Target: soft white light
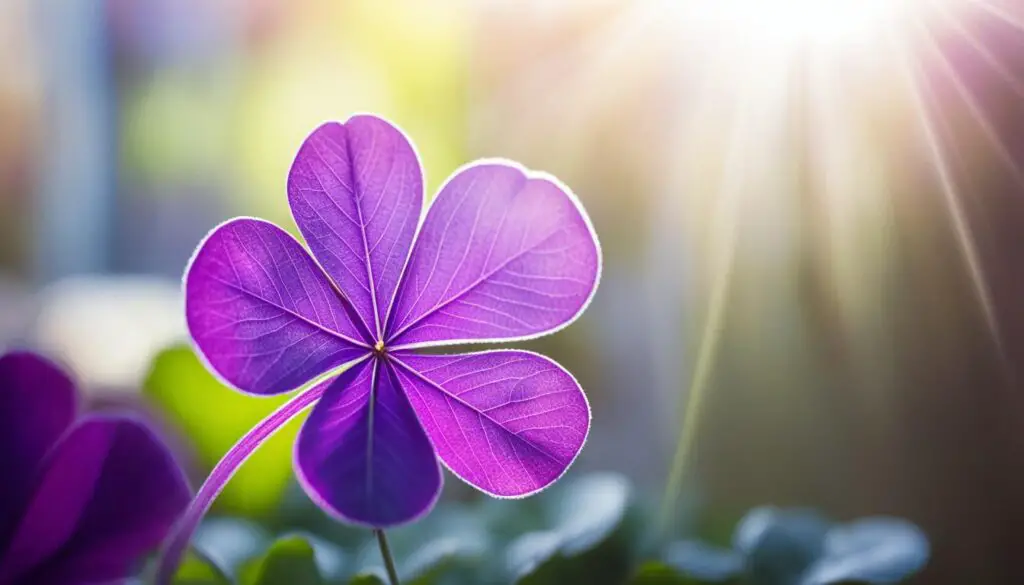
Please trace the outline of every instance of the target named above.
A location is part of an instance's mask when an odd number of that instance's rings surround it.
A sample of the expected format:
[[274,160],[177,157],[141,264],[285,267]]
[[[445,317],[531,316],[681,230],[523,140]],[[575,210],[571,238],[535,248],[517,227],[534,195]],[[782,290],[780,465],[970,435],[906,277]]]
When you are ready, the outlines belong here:
[[730,37],[745,44],[791,47],[795,46],[861,44],[876,39],[890,27],[904,20],[913,4],[921,4],[927,0],[674,0],[669,0],[687,27],[720,38]]
[[186,339],[183,303],[180,286],[176,281],[140,276],[78,276],[57,282],[43,290],[39,296],[40,310],[30,336],[32,345],[68,364],[86,392],[95,389],[137,391],[156,353],[169,344]]

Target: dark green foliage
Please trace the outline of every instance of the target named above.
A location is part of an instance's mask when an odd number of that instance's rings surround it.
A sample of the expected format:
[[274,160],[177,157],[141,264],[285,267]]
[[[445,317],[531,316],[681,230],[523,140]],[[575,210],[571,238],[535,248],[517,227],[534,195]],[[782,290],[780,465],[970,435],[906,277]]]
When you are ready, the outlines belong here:
[[[472,585],[589,583],[593,585],[626,583],[636,563],[639,519],[629,481],[617,474],[595,474],[562,483],[533,498],[521,500],[495,500],[483,497],[470,504],[444,501],[423,520],[387,532],[404,585]],[[371,531],[344,527],[290,493],[279,514],[257,525],[245,520],[220,517],[207,519],[195,541],[199,553],[190,557],[177,576],[182,585],[382,585],[388,583]],[[269,533],[282,533],[275,541]]]
[[323,585],[324,581],[317,565],[313,545],[299,535],[276,540],[262,556],[247,563],[241,571],[239,580],[241,585]]
[[[871,519],[835,526],[809,511],[763,508],[752,511],[738,526],[729,545],[714,546],[691,540],[666,543],[653,538],[655,498],[640,498],[626,478],[618,474],[600,473],[569,479],[532,498],[520,500],[477,499],[469,503],[445,499],[425,519],[387,532],[403,585],[819,585],[842,583],[895,583],[921,566],[927,555],[927,541],[913,525],[896,519]],[[195,540],[196,550],[180,569],[175,585],[388,585],[386,574],[371,531],[344,526],[325,516],[297,492],[287,496],[279,514],[259,524],[224,517],[207,519]],[[720,533],[715,542],[728,541]]]
[[230,585],[231,581],[215,564],[197,552],[190,552],[185,558],[179,568],[174,580],[173,585]]
[[733,536],[731,548],[716,547],[692,540],[673,543],[666,548],[666,564],[701,583],[729,583],[738,579],[746,585],[836,585],[846,583],[881,585],[898,583],[922,568],[929,557],[929,542],[919,528],[905,520],[888,517],[869,517],[845,524],[834,524],[809,510],[783,510],[764,506],[753,510],[740,521]]
[[[656,561],[652,561],[642,564],[628,582],[628,585],[703,585],[707,582],[685,575],[667,563]],[[722,582],[726,585],[743,585],[739,577]]]
[[632,495],[629,483],[621,476],[609,474],[596,474],[584,478],[554,493],[548,502],[545,529],[524,534],[511,542],[506,551],[508,575],[514,582],[524,585],[553,585],[563,583],[613,583],[625,581],[631,570],[635,523],[629,517]]

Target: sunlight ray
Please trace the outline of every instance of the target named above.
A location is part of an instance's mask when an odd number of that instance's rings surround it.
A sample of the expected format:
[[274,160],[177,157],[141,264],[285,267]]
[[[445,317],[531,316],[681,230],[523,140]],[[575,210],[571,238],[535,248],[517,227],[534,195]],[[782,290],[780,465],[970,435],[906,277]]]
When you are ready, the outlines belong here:
[[894,40],[892,44],[898,55],[901,73],[910,95],[920,131],[931,162],[937,175],[947,212],[979,303],[989,332],[1002,357],[1003,351],[1002,338],[990,293],[976,248],[971,230],[961,204],[956,184],[948,165],[938,134],[930,118],[928,104],[918,84],[919,76],[914,74],[919,70],[912,61],[911,53],[903,46]]
[[985,11],[1009,25],[1012,26],[1022,32],[1024,32],[1024,20],[1007,11],[1006,9],[996,6],[985,0],[964,0],[964,1]]
[[[946,25],[965,39],[969,44],[1003,79],[1014,91],[1019,96],[1024,98],[1024,82],[1016,77],[996,55],[968,30],[961,20],[954,17],[949,11],[940,5],[937,12],[944,20]],[[924,24],[920,23],[928,33],[929,40],[935,43],[934,36]]]
[[[521,74],[512,77],[514,86],[509,91],[528,95],[535,108],[541,105],[555,103],[563,95],[549,90],[554,80],[568,87],[591,87],[603,81],[610,71],[621,70],[625,61],[631,58],[633,52],[628,48],[642,37],[643,32],[649,28],[655,13],[646,2],[635,5],[624,6],[621,13],[604,17],[603,21],[567,46],[561,46],[547,54],[538,55]],[[601,92],[578,92],[574,97],[574,108],[565,114],[582,117],[592,110],[588,102],[597,101],[601,96]]]
[[1000,160],[1008,167],[1018,185],[1024,186],[1024,172],[1016,162],[984,112],[982,108],[941,50],[935,38],[927,28],[922,26],[921,29],[929,48],[936,58],[937,62],[958,93],[987,140],[991,143]]
[[[675,394],[689,364],[681,363],[680,357],[684,352],[686,302],[679,302],[685,293],[686,267],[678,256],[678,250],[685,249],[688,230],[682,224],[688,215],[687,204],[688,180],[692,178],[692,169],[671,159],[676,157],[684,161],[695,160],[706,148],[706,143],[692,137],[701,133],[701,125],[715,118],[714,109],[718,104],[713,75],[700,75],[692,88],[694,100],[671,116],[672,131],[668,134],[672,138],[665,151],[674,154],[664,161],[666,168],[664,197],[660,204],[652,205],[651,236],[646,270],[649,276],[645,292],[650,304],[647,327],[656,341],[650,349],[654,373],[653,381],[657,390]],[[685,414],[685,396],[676,409],[675,420],[681,420]]]
[[796,194],[799,247],[798,274],[810,321],[808,330],[829,360],[842,360],[844,330],[839,292],[836,288],[837,246],[845,222],[842,218],[843,211],[836,208],[836,186],[833,180],[836,172],[843,172],[843,167],[832,163],[843,139],[848,141],[849,134],[827,124],[824,118],[824,75],[835,68],[834,53],[807,49],[795,58],[792,93],[788,109],[791,120],[794,164],[797,170]]
[[[559,61],[560,65],[550,69],[563,75],[571,71],[571,87],[588,88],[601,86],[613,71],[629,71],[634,52],[631,48],[639,46],[643,42],[645,34],[656,21],[657,13],[644,3],[625,8],[626,12],[618,17],[610,19],[609,25],[602,27],[602,33],[589,35]],[[602,100],[607,100],[612,92],[577,91],[572,99],[573,107],[563,113],[563,121],[567,129],[585,127],[587,118],[600,108]],[[558,92],[551,92],[552,100]]]
[[659,531],[670,528],[676,513],[676,505],[696,438],[699,414],[710,384],[722,333],[724,329],[727,305],[735,260],[739,206],[744,170],[744,145],[750,134],[750,92],[743,92],[734,107],[725,164],[720,174],[724,177],[720,191],[721,197],[716,207],[713,220],[715,227],[712,233],[712,250],[715,255],[712,262],[713,278],[696,358],[684,401],[684,412],[664,496]]

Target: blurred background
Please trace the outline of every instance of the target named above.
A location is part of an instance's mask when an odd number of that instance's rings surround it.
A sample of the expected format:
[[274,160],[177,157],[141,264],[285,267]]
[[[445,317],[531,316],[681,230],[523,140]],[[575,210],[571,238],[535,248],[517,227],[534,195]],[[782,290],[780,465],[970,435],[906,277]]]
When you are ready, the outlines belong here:
[[[1024,583],[1024,410],[1024,6],[1017,0],[760,0],[513,1],[509,0],[2,0],[0,7],[0,345],[38,347],[73,367],[93,403],[141,408],[165,429],[196,481],[243,432],[282,401],[237,396],[210,378],[186,345],[179,280],[195,245],[212,226],[234,215],[264,216],[295,232],[286,203],[285,175],[300,142],[319,122],[370,110],[403,126],[423,156],[430,193],[459,165],[477,157],[502,156],[557,175],[581,197],[601,238],[606,264],[598,297],[579,323],[534,345],[577,374],[595,409],[590,440],[573,472],[620,471],[669,511],[674,503],[699,500],[704,514],[732,519],[758,504],[812,506],[840,519],[869,514],[900,514],[920,524],[933,539],[933,559],[921,583]],[[290,459],[295,423],[247,464],[218,503],[219,511],[262,518],[275,513],[293,490]],[[453,485],[451,499],[474,497]]]

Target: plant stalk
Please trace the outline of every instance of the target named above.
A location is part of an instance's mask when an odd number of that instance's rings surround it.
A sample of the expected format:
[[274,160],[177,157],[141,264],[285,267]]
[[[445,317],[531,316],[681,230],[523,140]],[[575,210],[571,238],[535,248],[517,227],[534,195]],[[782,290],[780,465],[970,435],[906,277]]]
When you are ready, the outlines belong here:
[[319,399],[329,384],[319,383],[297,395],[255,426],[232,447],[217,464],[197,492],[188,508],[182,515],[171,532],[163,550],[159,563],[156,584],[161,585],[170,585],[177,568],[185,554],[192,536],[211,505],[238,468],[258,447],[289,421]]
[[386,535],[382,529],[375,529],[374,531],[388,576],[390,585],[401,585],[395,564]]

